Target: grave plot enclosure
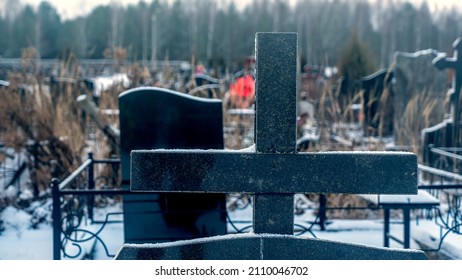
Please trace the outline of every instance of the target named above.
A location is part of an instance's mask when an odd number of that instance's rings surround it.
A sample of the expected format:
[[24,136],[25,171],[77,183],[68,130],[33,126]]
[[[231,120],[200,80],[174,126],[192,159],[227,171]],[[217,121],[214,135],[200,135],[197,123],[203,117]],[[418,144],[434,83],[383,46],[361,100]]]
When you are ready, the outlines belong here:
[[140,150],[132,152],[132,190],[148,192],[163,191],[213,193],[248,192],[254,195],[253,233],[221,236],[159,244],[124,245],[117,255],[116,259],[426,259],[424,252],[412,250],[393,250],[293,236],[293,206],[295,193],[358,193],[417,194],[417,157],[410,153],[371,153],[367,152],[335,153],[296,153],[296,97],[297,33],[256,33],[256,115],[255,152],[212,150]]

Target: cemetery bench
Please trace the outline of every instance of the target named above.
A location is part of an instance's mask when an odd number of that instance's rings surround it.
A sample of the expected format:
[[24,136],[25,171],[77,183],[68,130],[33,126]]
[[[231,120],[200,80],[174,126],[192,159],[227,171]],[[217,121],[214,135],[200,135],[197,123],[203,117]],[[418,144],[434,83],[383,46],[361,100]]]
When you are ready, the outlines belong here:
[[296,82],[297,48],[298,42],[296,33],[256,33],[256,55],[257,59],[255,151],[193,150],[137,150],[131,152],[131,191],[150,192],[154,191],[204,193],[230,193],[241,192],[253,194],[253,233],[218,236],[166,243],[148,244],[125,244],[117,254],[115,259],[426,259],[426,255],[420,250],[381,248],[294,236],[294,193],[412,194],[417,192],[417,159],[414,154],[399,152],[354,152],[296,153]]
[[[380,208],[384,210],[384,221],[383,240],[384,247],[390,247],[390,239],[391,239],[401,244],[406,248],[410,248],[410,233],[411,211],[415,209],[431,209],[440,205],[439,200],[424,190],[418,190],[418,195],[360,195],[368,201],[376,205]],[[390,234],[390,210],[397,209],[402,211],[403,236],[402,240]]]

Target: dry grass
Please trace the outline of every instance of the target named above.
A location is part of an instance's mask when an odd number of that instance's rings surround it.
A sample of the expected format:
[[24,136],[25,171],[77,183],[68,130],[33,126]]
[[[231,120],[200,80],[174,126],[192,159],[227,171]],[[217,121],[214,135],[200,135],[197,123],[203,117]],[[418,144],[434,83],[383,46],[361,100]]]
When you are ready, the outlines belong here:
[[78,93],[76,85],[67,85],[60,88],[59,92],[50,92],[49,87],[41,82],[39,76],[23,73],[11,73],[9,79],[11,81],[9,89],[0,90],[0,137],[6,146],[13,147],[18,151],[27,151],[29,159],[29,167],[31,174],[31,181],[35,194],[45,191],[48,187],[51,179],[52,167],[50,162],[55,159],[57,166],[56,175],[60,177],[67,175],[79,165],[85,147],[86,133],[85,121],[82,117],[81,112],[75,102],[75,98]]
[[418,155],[422,155],[421,138],[421,133],[424,128],[430,127],[443,120],[442,111],[443,111],[444,103],[441,99],[436,99],[432,93],[426,90],[413,96],[407,105],[403,117],[402,115],[400,130],[395,133],[406,136],[407,140],[411,145],[414,153]]
[[[320,125],[321,135],[320,143],[311,151],[350,150],[360,149],[375,150],[383,150],[387,149],[383,141],[385,126],[392,121],[392,114],[396,114],[393,107],[393,96],[385,85],[383,92],[377,93],[371,90],[368,103],[365,104],[363,91],[356,92],[351,99],[340,103],[340,88],[328,84],[323,91],[318,109],[317,117]],[[441,112],[444,111],[444,103],[439,99],[435,99],[432,92],[425,91],[414,95],[407,104],[405,112],[399,117],[395,115],[395,119],[400,119],[400,126],[393,125],[401,130],[395,132],[408,138],[413,152],[420,156],[421,152],[421,130],[433,125],[442,120]],[[339,145],[332,141],[330,136],[334,133],[341,137],[347,138],[348,128],[347,124],[358,121],[350,105],[358,103],[363,104],[359,114],[365,116],[372,122],[378,124],[376,127],[364,126],[364,143],[356,143],[355,147]],[[367,207],[367,202],[354,195],[327,195],[328,207],[340,208],[359,207]],[[375,212],[350,210],[331,210],[327,213],[329,218],[367,218],[378,214]],[[378,102],[377,111],[374,116],[370,108],[374,102]],[[370,136],[375,136],[374,142]],[[317,201],[316,195],[312,200]]]

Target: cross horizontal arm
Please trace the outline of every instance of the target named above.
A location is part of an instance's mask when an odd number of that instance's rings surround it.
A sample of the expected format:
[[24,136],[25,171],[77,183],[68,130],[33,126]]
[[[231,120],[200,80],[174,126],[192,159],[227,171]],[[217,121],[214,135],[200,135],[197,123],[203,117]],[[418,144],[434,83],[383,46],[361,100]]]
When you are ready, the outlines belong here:
[[433,60],[433,64],[440,70],[451,69],[455,69],[457,65],[457,61],[453,58],[449,58],[445,56],[439,56]]
[[252,193],[339,193],[362,194],[417,194],[417,159],[413,153],[391,152],[337,152],[315,153],[279,154],[231,152],[220,150],[201,151],[197,150],[140,150],[132,152],[131,187],[132,191],[175,192],[202,192],[225,193],[239,192]]

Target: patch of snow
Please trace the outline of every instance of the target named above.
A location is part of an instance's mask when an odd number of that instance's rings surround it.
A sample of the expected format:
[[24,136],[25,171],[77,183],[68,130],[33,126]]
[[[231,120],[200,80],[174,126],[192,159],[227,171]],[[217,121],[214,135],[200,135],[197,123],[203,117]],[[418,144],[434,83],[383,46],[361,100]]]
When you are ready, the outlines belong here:
[[440,253],[445,256],[451,259],[455,259],[462,260],[462,234],[452,234],[450,233],[445,237],[441,243],[441,239],[448,231],[440,231],[440,228],[435,226],[434,221],[425,220],[423,221],[419,221],[419,225],[413,225],[412,229],[412,238],[424,246],[431,251],[439,249]]
[[[0,259],[18,260],[23,259],[30,260],[37,259],[48,260],[52,259],[53,247],[52,243],[53,233],[50,215],[51,209],[51,201],[33,202],[27,210],[19,210],[11,206],[6,208],[0,214],[0,218],[4,225],[4,231],[0,233]],[[383,247],[383,219],[360,220],[330,219],[325,231],[321,231],[318,225],[312,226],[312,232],[316,237],[322,239],[363,245]],[[108,216],[108,221],[117,221],[120,223],[108,223],[99,236],[105,243],[110,255],[116,254],[124,243],[123,222],[122,207],[121,203],[109,207],[95,209],[95,220],[105,220],[107,213],[119,213]],[[413,220],[411,231],[411,248],[419,250],[419,244],[413,240],[425,239],[437,247],[440,239],[439,228],[433,221],[419,220],[418,224]],[[442,244],[442,252],[452,258],[462,259],[462,235],[449,234]],[[248,235],[252,233],[251,229],[252,207],[248,206],[242,209],[237,208],[233,211],[229,211],[228,215],[236,224],[238,228],[247,228]],[[92,254],[93,259],[110,259],[100,241],[93,239],[83,245],[82,250],[87,253]],[[308,209],[301,215],[295,215],[294,222],[308,228],[316,220],[315,209]],[[391,222],[391,232],[393,236],[401,237],[403,233],[403,227],[399,218]],[[88,224],[81,227],[92,232],[97,232],[103,224]],[[45,217],[46,222],[38,223],[34,229],[30,224],[35,217]],[[78,252],[78,248],[68,242],[67,247],[69,254]],[[399,243],[391,241],[391,248],[403,248]],[[305,232],[300,237],[313,237],[309,232]],[[236,230],[229,226],[229,232],[232,233]]]
[[33,199],[34,196],[33,195],[32,191],[29,189],[25,189],[20,193],[19,198],[20,200],[24,200],[25,201]]
[[0,193],[0,197],[8,198],[11,199],[15,199],[17,197],[18,193],[19,192],[17,187],[13,185],[11,185],[7,187],[3,193]]
[[7,260],[52,260],[52,226],[44,226],[34,230],[30,229],[15,230],[10,227],[6,228],[3,232],[0,233],[0,259]]
[[256,145],[254,144],[248,147],[243,149],[237,150],[237,152],[246,153],[255,153],[256,151]]
[[30,223],[31,215],[22,210],[17,209],[13,206],[9,206],[4,209],[0,215],[0,220],[2,220],[6,229],[10,228],[15,231],[19,233],[22,232],[30,227]]
[[32,202],[30,206],[26,209],[26,212],[30,213],[32,217],[31,218],[31,226],[35,228],[40,224],[44,223],[50,225],[52,224],[52,213],[51,215],[52,207],[52,201],[53,200],[50,199],[43,201],[38,201]]
[[98,77],[94,79],[95,86],[94,95],[98,97],[100,96],[103,91],[107,90],[112,86],[116,84],[121,84],[124,88],[128,88],[130,85],[130,81],[127,75],[122,73],[118,73],[120,74],[115,74],[111,76],[104,76]]

